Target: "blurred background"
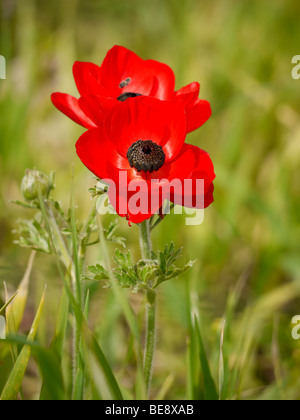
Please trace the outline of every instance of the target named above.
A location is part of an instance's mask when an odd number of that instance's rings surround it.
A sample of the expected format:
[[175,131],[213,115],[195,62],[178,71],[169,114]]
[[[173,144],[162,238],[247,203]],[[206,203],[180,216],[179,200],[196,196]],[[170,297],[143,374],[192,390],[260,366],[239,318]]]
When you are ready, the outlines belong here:
[[[94,178],[77,158],[74,145],[83,130],[53,107],[49,97],[54,90],[78,96],[72,75],[74,60],[95,62],[100,65],[108,50],[115,44],[126,46],[145,59],[151,58],[168,64],[175,72],[177,89],[194,81],[201,83],[200,97],[210,101],[213,112],[211,119],[200,129],[188,135],[187,141],[208,151],[215,165],[215,203],[206,210],[202,226],[185,226],[184,216],[168,216],[153,234],[154,248],[161,249],[172,240],[179,247],[184,246],[184,260],[197,259],[195,266],[188,274],[161,286],[159,294],[157,350],[153,379],[154,395],[168,375],[172,384],[165,397],[171,399],[184,398],[186,385],[186,333],[188,321],[185,294],[191,290],[199,307],[204,338],[213,374],[218,375],[220,323],[231,296],[237,296],[227,337],[226,350],[230,364],[239,361],[242,371],[237,398],[260,398],[287,399],[300,398],[300,341],[291,339],[292,317],[300,314],[300,187],[299,168],[300,158],[299,81],[292,79],[292,57],[300,53],[300,3],[294,0],[261,1],[257,0],[152,0],[148,2],[137,0],[67,0],[63,1],[0,0],[0,54],[6,58],[6,80],[0,80],[0,290],[2,302],[4,298],[3,281],[14,292],[23,275],[31,251],[14,246],[17,218],[32,218],[32,211],[15,207],[10,201],[21,199],[20,184],[26,168],[36,168],[44,172],[56,171],[55,198],[68,208],[73,167],[78,218],[84,220],[92,203],[87,188],[94,185]],[[126,327],[110,291],[97,287],[93,292],[91,321],[116,372],[125,371],[130,385],[130,361],[124,366],[128,344]],[[38,338],[46,345],[52,338],[58,300],[62,286],[52,258],[39,254],[35,261],[30,288],[30,298],[22,328],[23,333],[28,330],[44,285],[48,284],[46,307]],[[32,362],[25,378],[24,395],[29,398],[36,398],[40,384],[36,366]],[[119,219],[121,232],[134,255],[138,257],[138,228],[129,228],[125,220]],[[93,263],[99,256],[95,248],[88,257]],[[130,296],[133,305],[139,306],[140,296]]]

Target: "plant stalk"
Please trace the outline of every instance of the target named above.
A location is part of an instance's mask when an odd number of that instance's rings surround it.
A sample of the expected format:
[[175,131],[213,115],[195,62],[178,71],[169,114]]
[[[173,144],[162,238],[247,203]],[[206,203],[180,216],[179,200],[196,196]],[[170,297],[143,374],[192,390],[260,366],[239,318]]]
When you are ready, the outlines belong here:
[[[73,261],[70,255],[62,236],[54,215],[50,207],[44,200],[42,196],[40,191],[38,191],[39,195],[39,202],[41,211],[48,231],[51,244],[55,255],[57,259],[58,268],[62,276],[64,275],[61,271],[59,262],[62,262],[69,274],[71,279],[71,284],[73,288],[74,297],[76,293],[76,273]],[[80,335],[81,331],[77,324],[76,318],[75,323],[73,329],[73,352],[72,357],[73,367],[73,388],[74,388],[76,379],[76,375],[79,361],[80,343]]]
[[[156,292],[152,289],[148,289],[146,293],[146,341],[144,357],[144,378],[146,386],[147,393],[149,394],[150,387],[151,383],[151,378],[154,355],[155,348],[156,328]],[[140,241],[142,256],[145,259],[151,259],[151,255],[152,247],[150,233],[150,226],[149,219],[139,224],[140,232]]]

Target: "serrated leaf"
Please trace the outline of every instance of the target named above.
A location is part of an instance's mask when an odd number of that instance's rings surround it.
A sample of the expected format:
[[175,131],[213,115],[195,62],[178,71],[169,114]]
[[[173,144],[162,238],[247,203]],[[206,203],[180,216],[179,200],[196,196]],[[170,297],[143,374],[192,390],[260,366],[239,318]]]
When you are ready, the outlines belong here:
[[179,276],[180,275],[185,273],[188,269],[192,267],[195,261],[190,261],[182,267],[177,267],[173,264],[182,256],[182,247],[176,250],[175,246],[173,242],[169,245],[170,246],[166,245],[163,252],[160,251],[158,255],[158,266],[157,279],[154,288],[158,287],[163,282]]
[[104,229],[103,230],[105,239],[111,242],[117,243],[118,244],[125,248],[125,245],[126,239],[123,237],[116,235],[115,232],[117,229],[118,225],[117,221],[115,221],[111,223],[108,228]]
[[169,247],[169,254],[173,254],[175,250],[175,245],[173,241],[172,241]]
[[156,276],[158,266],[156,262],[147,260],[140,260],[135,266],[135,270],[140,283],[144,284],[142,285],[147,285],[149,281],[153,280]]
[[106,270],[102,265],[98,264],[97,264],[93,266],[88,266],[88,271],[92,273],[94,275],[91,277],[85,277],[89,279],[98,280],[109,279],[109,275]]
[[165,255],[164,253],[160,252],[159,254],[159,258],[160,268],[164,276],[166,274],[167,266]]
[[19,234],[19,239],[14,241],[18,245],[40,251],[46,253],[51,253],[51,250],[49,236],[47,231],[42,224],[42,218],[40,213],[38,213],[33,220],[23,220],[19,221],[19,227],[13,232]]

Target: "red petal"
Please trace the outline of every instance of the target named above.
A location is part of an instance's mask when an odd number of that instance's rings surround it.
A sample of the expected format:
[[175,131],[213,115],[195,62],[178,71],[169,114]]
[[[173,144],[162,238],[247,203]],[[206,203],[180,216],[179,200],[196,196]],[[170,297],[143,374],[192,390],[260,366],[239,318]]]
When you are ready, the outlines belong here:
[[[110,96],[117,98],[122,92],[133,92],[145,95],[149,95],[153,85],[153,74],[147,67],[144,61],[133,52],[121,46],[115,46],[110,50],[109,50],[101,66],[101,83],[110,92]],[[123,88],[120,87],[120,84],[130,78],[130,82]]]
[[[108,191],[110,202],[119,215],[134,223],[141,223],[142,221],[147,219],[157,212],[163,203],[164,199],[161,193],[155,185],[152,185],[144,180],[134,179],[129,185],[117,184],[115,188],[111,186]],[[152,195],[156,193],[158,194],[158,198],[155,202],[151,200]]]
[[214,166],[212,161],[208,153],[201,149],[196,146],[186,145],[193,149],[196,159],[195,165],[192,169],[191,174],[192,179],[205,179],[205,192],[207,192],[209,187],[211,183],[216,177],[214,170]]
[[[193,203],[192,207],[195,206],[196,199],[200,192],[197,189],[197,180],[203,180],[204,207],[207,207],[213,200],[213,181],[215,177],[213,164],[207,152],[195,146],[185,144],[179,158],[173,164],[174,177],[177,169],[177,177],[181,179],[192,180],[183,185],[183,193],[175,191],[173,195],[171,195],[171,201],[178,204],[187,203],[190,197],[189,201]],[[189,176],[182,177],[182,171],[180,167],[183,163],[182,159],[185,159],[190,168],[190,172]],[[203,208],[202,204],[197,208]],[[193,158],[190,157],[192,153]]]
[[115,99],[107,97],[99,96],[87,95],[79,99],[79,104],[82,109],[89,118],[98,126],[102,126],[104,122],[104,119],[111,110],[116,106],[120,105],[120,102]]
[[190,107],[186,110],[187,116],[186,114],[187,120],[187,132],[191,132],[191,131],[195,130],[204,124],[210,117],[212,113],[211,108],[209,102],[205,100],[197,99],[195,103]]
[[98,128],[86,131],[79,139],[76,144],[76,150],[79,157],[85,166],[98,177],[102,179],[111,179],[117,182],[119,171],[123,170],[128,172],[128,177],[130,180],[134,176],[134,172],[130,167],[128,161],[119,154],[114,147],[106,137],[103,128]]
[[185,107],[187,108],[191,105],[192,105],[197,101],[200,89],[200,85],[198,82],[194,82],[180,89],[174,93],[174,99],[183,101]]
[[175,85],[175,77],[172,69],[167,65],[154,60],[146,60],[145,65],[152,71],[155,81],[152,89],[149,95],[162,100],[168,100],[172,99],[173,94]]
[[169,181],[176,179],[183,181],[185,179],[190,178],[191,173],[193,168],[196,164],[197,158],[194,151],[193,146],[187,145],[189,144],[184,144],[179,154],[175,159],[170,162],[166,162],[159,170],[151,173],[144,173],[144,178],[149,180],[154,179],[161,180],[165,179]]
[[51,95],[51,99],[55,107],[74,121],[79,124],[87,128],[94,128],[95,124],[91,120],[82,110],[79,105],[78,99],[70,95],[58,92]]
[[137,97],[125,101],[121,106],[114,108],[111,115],[106,120],[105,125],[106,133],[119,152],[125,157],[130,146],[138,140],[151,140],[163,147],[166,157],[166,162],[175,158],[180,151],[184,143],[186,132],[186,120],[183,105],[176,101],[161,101],[157,99],[148,97]]
[[[148,181],[149,190],[150,194],[152,207],[148,209],[150,213],[154,214],[163,203],[166,198],[177,204],[186,205],[189,207],[195,207],[202,208],[208,206],[213,200],[213,186],[212,182],[215,177],[212,161],[207,153],[201,149],[195,146],[184,144],[178,157],[171,162],[164,164],[162,168],[156,172],[150,173],[142,173],[144,178]],[[203,184],[198,185],[196,180],[203,180]],[[203,186],[203,191],[196,189]],[[133,212],[128,211],[128,214]]]
[[73,73],[76,85],[79,92],[82,96],[91,94],[92,95],[99,95],[103,94],[103,90],[104,90],[99,81],[100,70],[99,66],[92,63],[86,62],[80,62],[76,61],[73,66]]
[[206,208],[211,204],[214,202],[214,198],[213,194],[214,190],[214,186],[212,182],[209,189],[205,194],[204,197],[204,208]]

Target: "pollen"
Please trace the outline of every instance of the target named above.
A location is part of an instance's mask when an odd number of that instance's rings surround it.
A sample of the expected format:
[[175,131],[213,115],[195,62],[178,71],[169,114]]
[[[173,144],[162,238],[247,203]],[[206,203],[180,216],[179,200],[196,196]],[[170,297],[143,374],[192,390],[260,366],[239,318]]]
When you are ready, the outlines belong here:
[[131,167],[134,167],[138,172],[142,171],[147,172],[151,172],[156,171],[161,168],[165,161],[165,155],[162,147],[150,140],[139,140],[132,144],[128,150],[127,157]]

